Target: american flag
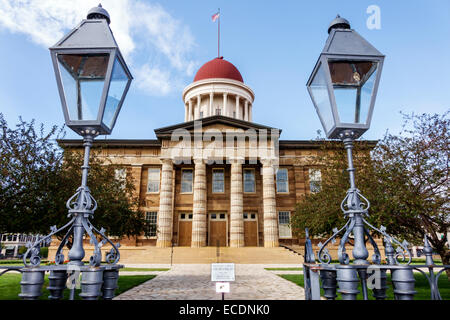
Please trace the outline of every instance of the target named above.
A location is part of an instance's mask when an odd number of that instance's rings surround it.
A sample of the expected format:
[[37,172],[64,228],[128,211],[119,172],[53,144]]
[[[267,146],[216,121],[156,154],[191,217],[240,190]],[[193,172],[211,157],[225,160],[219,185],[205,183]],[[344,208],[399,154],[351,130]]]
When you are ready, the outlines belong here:
[[212,15],[212,21],[214,22],[218,19],[220,15],[218,11],[216,14]]

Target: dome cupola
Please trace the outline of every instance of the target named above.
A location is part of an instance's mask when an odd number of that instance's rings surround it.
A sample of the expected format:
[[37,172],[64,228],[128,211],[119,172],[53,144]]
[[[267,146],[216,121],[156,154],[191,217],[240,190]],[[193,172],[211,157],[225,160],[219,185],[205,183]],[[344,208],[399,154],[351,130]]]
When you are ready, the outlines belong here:
[[202,80],[207,79],[219,78],[228,79],[244,82],[241,74],[237,68],[231,63],[221,57],[218,57],[206,63],[199,69],[194,78],[194,82]]
[[244,84],[243,78],[237,67],[222,57],[217,57],[205,63],[197,72],[192,83],[185,88],[183,92],[183,99],[185,106],[185,120],[186,122],[216,115],[224,116],[246,121],[252,121],[252,109],[254,98],[254,94],[250,87]]

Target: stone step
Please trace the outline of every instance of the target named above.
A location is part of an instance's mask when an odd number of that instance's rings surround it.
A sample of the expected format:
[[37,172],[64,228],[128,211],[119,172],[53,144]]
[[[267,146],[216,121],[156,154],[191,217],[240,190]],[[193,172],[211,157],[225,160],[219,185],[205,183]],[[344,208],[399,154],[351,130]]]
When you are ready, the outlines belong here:
[[[223,263],[260,264],[301,264],[304,258],[293,252],[281,247],[272,248],[254,247],[235,248],[225,247],[220,247],[218,256],[216,247],[204,247],[200,248],[180,247],[168,248],[122,246],[120,250],[121,257],[120,262],[125,264],[136,263],[163,264],[191,264],[214,263],[219,262]],[[86,253],[85,259],[87,262],[94,249],[90,246],[85,246]],[[51,247],[49,251],[49,257],[54,256],[56,248]],[[109,249],[106,245],[102,250],[103,257]],[[67,250],[63,253],[67,258]]]

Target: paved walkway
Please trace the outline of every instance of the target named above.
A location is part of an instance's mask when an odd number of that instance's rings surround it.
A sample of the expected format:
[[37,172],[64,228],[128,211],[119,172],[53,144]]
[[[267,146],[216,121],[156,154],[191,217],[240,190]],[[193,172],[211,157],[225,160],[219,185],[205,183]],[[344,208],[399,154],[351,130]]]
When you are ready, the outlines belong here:
[[[157,277],[138,286],[114,298],[120,300],[184,300],[188,299],[197,300],[220,300],[222,295],[215,293],[215,284],[210,281],[210,264],[178,264],[172,266],[169,271],[161,272]],[[304,290],[299,286],[278,276],[273,272],[263,269],[267,267],[293,267],[291,265],[235,264],[236,281],[231,283],[231,293],[225,295],[225,299],[242,300],[304,300]]]

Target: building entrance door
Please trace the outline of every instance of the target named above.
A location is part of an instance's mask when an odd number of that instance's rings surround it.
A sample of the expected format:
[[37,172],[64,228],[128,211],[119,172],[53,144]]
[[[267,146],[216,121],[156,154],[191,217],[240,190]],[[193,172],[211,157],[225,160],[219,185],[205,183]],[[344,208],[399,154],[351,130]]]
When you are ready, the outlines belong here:
[[225,213],[209,213],[209,246],[227,246],[227,217]]
[[244,244],[246,247],[249,246],[258,246],[258,232],[257,217],[256,213],[245,213],[243,214],[244,222]]
[[193,214],[191,213],[182,213],[179,215],[178,232],[178,246],[191,246],[192,232],[192,222]]

